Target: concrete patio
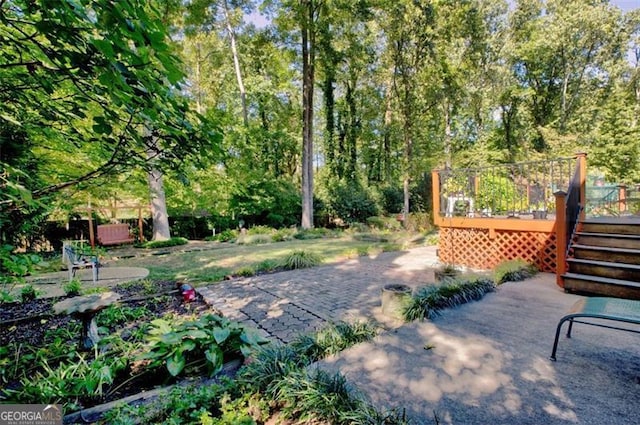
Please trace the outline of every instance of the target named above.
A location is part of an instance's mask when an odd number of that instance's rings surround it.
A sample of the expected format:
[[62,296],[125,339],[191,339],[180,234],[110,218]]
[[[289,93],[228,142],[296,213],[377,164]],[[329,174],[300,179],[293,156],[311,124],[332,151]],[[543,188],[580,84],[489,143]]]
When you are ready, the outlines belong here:
[[317,365],[331,371],[340,371],[379,408],[404,408],[414,423],[470,425],[576,424],[615,425],[640,423],[640,358],[640,335],[576,324],[572,339],[561,337],[556,363],[549,360],[557,322],[580,296],[565,293],[555,285],[555,275],[544,273],[523,282],[507,283],[481,300],[447,311],[432,321],[403,324],[383,316],[380,310],[380,291],[385,284],[404,283],[414,288],[433,281],[433,268],[437,263],[434,247],[423,247],[400,252],[383,253],[374,257],[360,257],[338,264],[222,282],[198,289],[205,299],[229,317],[259,328],[269,337],[286,343],[298,334],[313,331],[332,321],[362,319],[373,320],[383,327],[382,333],[372,342],[359,345]]

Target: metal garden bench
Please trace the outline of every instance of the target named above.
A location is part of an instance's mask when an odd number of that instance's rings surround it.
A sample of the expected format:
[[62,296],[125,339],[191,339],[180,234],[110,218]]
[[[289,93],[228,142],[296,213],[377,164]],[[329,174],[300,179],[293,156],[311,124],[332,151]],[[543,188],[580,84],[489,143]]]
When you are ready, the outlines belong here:
[[63,262],[66,262],[69,273],[69,282],[75,277],[76,269],[92,268],[93,283],[97,283],[100,264],[97,256],[78,253],[74,247],[70,245],[64,245],[63,250]]
[[568,314],[561,318],[556,331],[552,352],[550,359],[556,361],[556,354],[562,325],[568,321],[567,338],[571,337],[572,328],[574,323],[579,323],[611,329],[640,333],[640,330],[627,327],[614,326],[615,322],[636,325],[640,325],[640,301],[624,299],[604,297],[589,297],[577,301],[571,308]]

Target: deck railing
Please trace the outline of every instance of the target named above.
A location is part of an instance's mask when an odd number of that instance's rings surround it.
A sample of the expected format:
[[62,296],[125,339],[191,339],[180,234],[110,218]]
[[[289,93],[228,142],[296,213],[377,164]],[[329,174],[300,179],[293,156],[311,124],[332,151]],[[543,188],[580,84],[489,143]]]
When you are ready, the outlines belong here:
[[522,258],[535,264],[541,270],[558,273],[558,284],[562,286],[562,275],[566,270],[567,247],[579,220],[583,218],[586,195],[586,154],[579,154],[572,158],[565,158],[488,167],[433,171],[433,211],[434,223],[442,229],[439,247],[440,261],[480,268],[491,268],[503,261],[516,258]]
[[587,192],[586,213],[587,217],[618,217],[628,215],[637,215],[640,211],[640,187],[637,185],[628,186],[623,184],[604,184],[600,186],[587,186]]
[[555,212],[555,204],[554,193],[558,191],[567,191],[575,166],[575,158],[563,158],[545,161],[537,161],[486,167],[442,170],[437,171],[438,177],[439,215],[445,217],[501,217],[546,218],[547,214]]

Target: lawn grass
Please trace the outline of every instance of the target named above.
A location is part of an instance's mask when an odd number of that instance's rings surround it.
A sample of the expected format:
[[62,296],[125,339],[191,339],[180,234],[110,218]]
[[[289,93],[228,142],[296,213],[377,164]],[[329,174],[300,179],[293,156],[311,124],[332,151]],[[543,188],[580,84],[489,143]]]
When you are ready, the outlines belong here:
[[404,247],[415,246],[415,241],[421,241],[421,235],[409,235],[405,233],[399,233],[380,241],[360,240],[352,235],[345,235],[339,238],[294,240],[257,245],[221,244],[212,249],[202,251],[176,252],[164,255],[150,255],[118,260],[111,265],[122,267],[141,267],[149,269],[150,273],[148,278],[152,280],[184,280],[196,285],[219,281],[241,269],[256,268],[265,261],[281,262],[294,251],[303,251],[319,255],[325,265],[364,255],[376,255],[384,251],[399,250]]

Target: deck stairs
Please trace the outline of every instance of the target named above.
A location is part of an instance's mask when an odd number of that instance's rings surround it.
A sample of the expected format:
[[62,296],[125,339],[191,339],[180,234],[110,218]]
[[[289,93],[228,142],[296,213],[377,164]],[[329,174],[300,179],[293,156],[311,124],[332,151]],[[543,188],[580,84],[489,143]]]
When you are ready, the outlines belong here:
[[569,255],[567,259],[568,271],[563,275],[564,289],[571,292],[640,300],[640,219],[634,218],[611,217],[587,219],[579,223],[577,232],[569,248]]

